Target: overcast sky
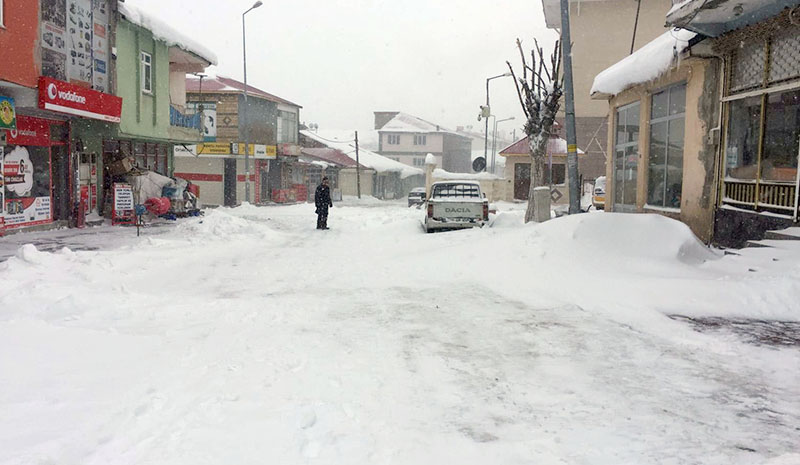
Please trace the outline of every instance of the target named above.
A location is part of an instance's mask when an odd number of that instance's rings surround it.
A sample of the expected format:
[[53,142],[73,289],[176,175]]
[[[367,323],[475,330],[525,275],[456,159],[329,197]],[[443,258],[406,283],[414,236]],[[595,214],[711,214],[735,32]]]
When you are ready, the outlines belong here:
[[[481,125],[477,120],[478,106],[485,102],[485,78],[507,72],[506,59],[520,65],[514,41],[518,36],[526,46],[532,46],[534,37],[550,45],[557,35],[544,27],[541,0],[264,0],[264,5],[247,14],[248,83],[301,105],[301,121],[318,123],[321,129],[372,129],[374,111],[404,111],[447,127]],[[158,15],[180,31],[192,36],[217,53],[220,64],[209,72],[242,79],[241,15],[255,0],[126,0],[131,4]],[[522,115],[511,78],[502,78],[491,81],[492,110],[498,119],[515,116],[515,120],[500,124],[507,130],[522,126]]]

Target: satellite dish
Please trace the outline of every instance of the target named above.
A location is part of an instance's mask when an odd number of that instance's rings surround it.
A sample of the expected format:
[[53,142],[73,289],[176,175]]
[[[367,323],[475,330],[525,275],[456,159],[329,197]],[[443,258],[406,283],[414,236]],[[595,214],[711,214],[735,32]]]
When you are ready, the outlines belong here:
[[473,161],[472,166],[474,171],[477,172],[481,172],[485,170],[486,166],[486,161],[484,157],[478,157]]

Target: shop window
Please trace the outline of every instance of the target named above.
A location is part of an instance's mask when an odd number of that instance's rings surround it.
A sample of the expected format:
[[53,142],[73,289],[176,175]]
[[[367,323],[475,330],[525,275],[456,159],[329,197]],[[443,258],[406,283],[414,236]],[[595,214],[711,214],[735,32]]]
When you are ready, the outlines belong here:
[[566,181],[566,166],[563,164],[553,164],[550,168],[550,176],[552,185],[564,185]]
[[295,113],[286,111],[278,111],[278,143],[297,143],[297,116]]
[[[638,177],[638,147],[640,128],[640,105],[639,102],[617,109],[615,126],[616,130],[614,162],[614,175],[615,209],[625,210],[627,206],[632,206],[636,204],[636,185]],[[655,99],[653,105],[654,111],[668,113],[668,101],[658,102],[658,110],[656,110],[656,103]]]
[[760,131],[761,97],[752,97],[733,101],[729,107],[729,118],[726,149],[726,178],[742,180],[756,180]]
[[679,84],[652,95],[653,103],[651,114],[650,129],[648,182],[648,190],[647,205],[669,208],[680,208],[682,190],[683,156],[685,121],[684,115],[685,109],[686,89],[685,84]]
[[769,94],[766,100],[766,118],[764,132],[764,143],[763,156],[761,164],[761,178],[768,181],[789,182],[795,182],[797,174],[798,153],[798,141],[800,137],[800,90]]
[[141,52],[141,75],[142,91],[146,93],[152,93],[153,89],[152,74],[152,56],[145,52]]

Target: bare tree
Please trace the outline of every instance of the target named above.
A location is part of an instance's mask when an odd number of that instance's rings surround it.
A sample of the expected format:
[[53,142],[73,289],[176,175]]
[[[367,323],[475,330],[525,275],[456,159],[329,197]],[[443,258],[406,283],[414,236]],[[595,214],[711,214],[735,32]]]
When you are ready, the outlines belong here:
[[[531,180],[528,205],[525,218],[526,223],[534,220],[535,216],[537,198],[534,194],[536,187],[545,186],[545,173],[547,145],[563,93],[563,76],[561,70],[561,45],[557,39],[548,63],[545,59],[543,51],[536,40],[535,47],[530,53],[530,64],[526,59],[521,40],[516,39],[522,63],[522,76],[517,76],[510,62],[506,61],[514,80],[518,95],[526,120],[523,130],[528,137],[531,166]],[[547,214],[549,218],[549,192],[548,194]]]

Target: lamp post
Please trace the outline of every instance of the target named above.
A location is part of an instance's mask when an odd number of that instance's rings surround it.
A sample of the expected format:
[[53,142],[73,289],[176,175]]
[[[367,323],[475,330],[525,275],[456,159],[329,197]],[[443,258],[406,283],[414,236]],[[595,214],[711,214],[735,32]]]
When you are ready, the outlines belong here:
[[[487,112],[490,112],[489,87],[489,82],[494,79],[511,76],[511,72],[507,72],[496,76],[490,77],[486,79],[486,104]],[[484,160],[487,162],[486,165],[488,168],[488,118],[486,118],[485,125],[485,139]]]
[[507,121],[513,120],[516,118],[512,116],[512,117],[507,118],[499,120],[495,119],[494,124],[493,138],[492,153],[491,170],[492,174],[496,174],[495,171],[496,149],[496,145],[497,125],[502,122]]
[[248,103],[247,69],[246,56],[246,44],[245,21],[245,15],[252,10],[261,6],[262,6],[262,1],[258,0],[252,6],[242,14],[242,28],[243,50],[244,92],[244,111],[242,112],[243,120],[245,145],[244,149],[245,153],[245,201],[249,203],[250,201],[250,176],[249,153],[249,127],[247,121],[247,115],[249,110]]

